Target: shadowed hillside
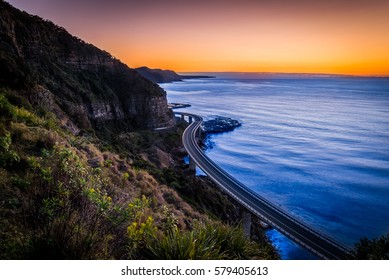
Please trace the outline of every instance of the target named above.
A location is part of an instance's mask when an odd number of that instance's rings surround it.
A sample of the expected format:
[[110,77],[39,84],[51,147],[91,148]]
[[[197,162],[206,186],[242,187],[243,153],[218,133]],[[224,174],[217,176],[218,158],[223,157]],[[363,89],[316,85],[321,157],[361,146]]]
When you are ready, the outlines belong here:
[[15,9],[1,1],[0,20],[0,62],[2,66],[0,70],[0,82],[3,87],[9,87],[25,91],[28,98],[32,103],[48,107],[63,119],[63,124],[76,133],[81,129],[89,129],[93,127],[101,129],[122,130],[167,126],[174,123],[174,119],[167,106],[166,95],[162,89],[150,82],[109,54],[71,35],[64,29],[41,19]]

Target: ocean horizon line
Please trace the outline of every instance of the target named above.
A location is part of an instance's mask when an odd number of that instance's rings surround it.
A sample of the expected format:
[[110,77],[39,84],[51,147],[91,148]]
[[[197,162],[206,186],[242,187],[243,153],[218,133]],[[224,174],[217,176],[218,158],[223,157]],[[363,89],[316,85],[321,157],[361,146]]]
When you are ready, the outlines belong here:
[[345,78],[389,78],[389,75],[373,75],[351,74],[347,74],[325,73],[310,73],[306,72],[302,73],[296,72],[260,72],[246,71],[248,72],[242,71],[176,71],[180,75],[199,75],[216,76],[216,78],[235,78],[240,76],[253,79],[257,78],[270,77],[286,78],[289,77],[304,77],[311,78],[309,77],[318,78],[330,78],[334,77]]

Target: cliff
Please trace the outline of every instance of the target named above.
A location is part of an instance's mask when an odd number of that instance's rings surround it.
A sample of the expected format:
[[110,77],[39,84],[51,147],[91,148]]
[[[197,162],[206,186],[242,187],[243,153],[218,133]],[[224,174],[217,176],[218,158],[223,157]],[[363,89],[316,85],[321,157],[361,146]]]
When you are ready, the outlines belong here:
[[69,34],[66,30],[38,17],[19,11],[3,1],[0,2],[0,86],[6,88],[17,89],[24,92],[31,103],[47,107],[62,119],[62,124],[76,134],[81,130],[87,130],[95,127],[98,131],[105,130],[111,132],[138,129],[147,129],[174,125],[174,118],[167,105],[166,94],[161,88],[146,79],[107,53]]

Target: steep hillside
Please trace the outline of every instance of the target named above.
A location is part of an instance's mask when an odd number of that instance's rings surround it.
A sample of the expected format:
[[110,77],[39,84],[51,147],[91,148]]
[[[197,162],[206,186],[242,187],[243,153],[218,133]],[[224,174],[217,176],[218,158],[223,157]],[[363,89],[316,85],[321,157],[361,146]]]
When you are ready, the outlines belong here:
[[69,34],[66,30],[49,22],[15,9],[1,0],[0,5],[0,80],[1,86],[25,91],[30,101],[39,105],[48,107],[63,119],[63,124],[76,133],[83,129],[97,128],[105,130],[109,128],[113,131],[166,126],[174,124],[174,119],[167,106],[166,95],[162,89],[150,82],[109,54]]
[[[239,208],[207,179],[194,176],[183,160],[181,137],[185,124],[176,124],[168,108],[164,91],[103,51],[70,35],[63,29],[51,23],[19,11],[0,0],[0,259],[232,259],[277,258],[277,254],[262,231],[256,232],[257,241],[247,240],[239,226]],[[168,131],[154,131],[152,127],[171,126]]]
[[[187,176],[185,165],[179,166],[169,165],[167,150],[174,150],[180,138],[177,133],[163,134],[149,132],[122,134],[118,149],[91,135],[75,136],[60,127],[58,119],[46,112],[38,115],[28,102],[13,91],[0,89],[0,259],[204,259],[271,258],[275,256],[273,248],[262,239],[262,244],[245,239],[241,228],[223,224],[219,220],[237,220],[238,209],[211,184],[193,176]],[[157,150],[158,158],[152,159],[153,150]]]

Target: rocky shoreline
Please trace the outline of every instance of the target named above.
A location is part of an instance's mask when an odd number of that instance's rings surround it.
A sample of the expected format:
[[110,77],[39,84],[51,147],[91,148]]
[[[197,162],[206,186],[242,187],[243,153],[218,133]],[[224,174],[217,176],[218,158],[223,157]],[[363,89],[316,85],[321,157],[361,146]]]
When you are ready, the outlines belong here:
[[169,110],[170,109],[179,109],[184,108],[191,107],[191,105],[186,103],[168,103]]

